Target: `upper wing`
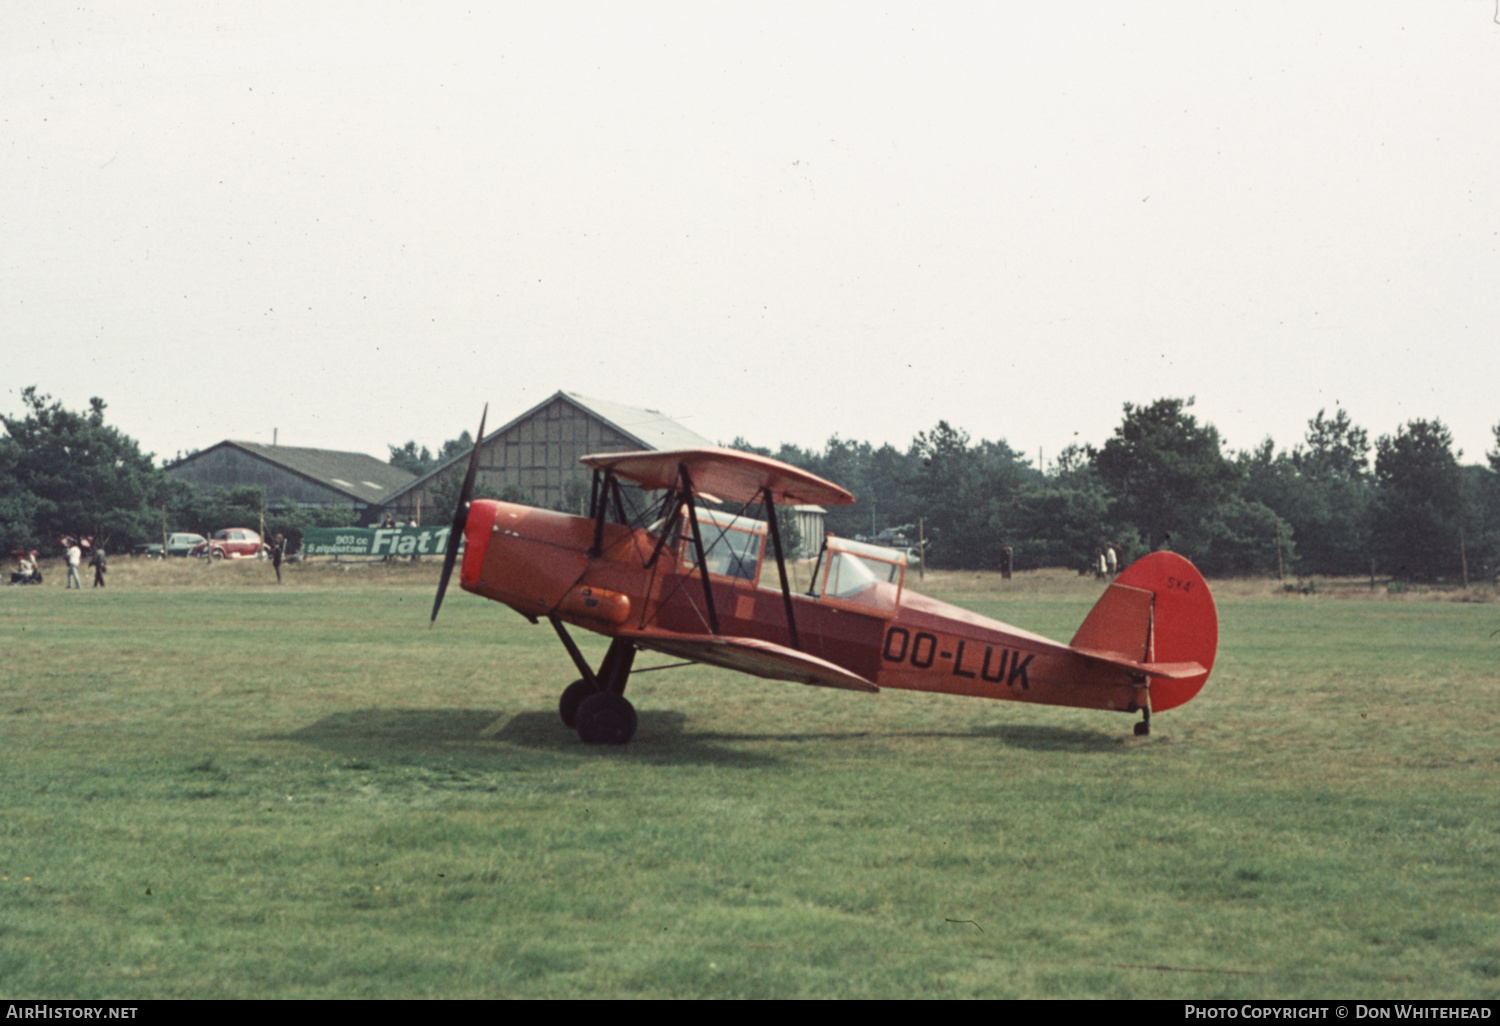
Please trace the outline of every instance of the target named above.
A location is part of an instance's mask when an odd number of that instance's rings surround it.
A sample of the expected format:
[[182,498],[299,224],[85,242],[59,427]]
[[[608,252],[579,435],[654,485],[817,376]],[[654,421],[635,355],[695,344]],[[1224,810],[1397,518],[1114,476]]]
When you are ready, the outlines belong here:
[[735,502],[750,502],[761,498],[766,488],[771,490],[773,501],[779,505],[846,505],[854,502],[854,496],[846,490],[812,474],[768,457],[722,448],[705,448],[671,451],[649,451],[595,454],[582,457],[580,462],[596,469],[611,471],[617,476],[650,490],[678,488],[680,481],[680,465],[687,465],[695,490]]
[[626,638],[641,647],[766,678],[791,681],[812,685],[870,692],[880,690],[873,683],[826,660],[771,642],[752,638],[715,635],[694,635],[652,630],[648,631],[620,631],[614,636]]

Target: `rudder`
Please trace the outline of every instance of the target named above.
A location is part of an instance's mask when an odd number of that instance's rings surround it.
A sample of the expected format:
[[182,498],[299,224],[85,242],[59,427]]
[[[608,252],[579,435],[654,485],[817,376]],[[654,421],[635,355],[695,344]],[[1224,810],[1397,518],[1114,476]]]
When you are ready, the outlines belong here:
[[1070,644],[1075,648],[1117,656],[1137,662],[1170,664],[1198,663],[1205,672],[1182,678],[1154,677],[1151,684],[1152,711],[1161,711],[1185,704],[1201,690],[1212,669],[1217,649],[1217,613],[1209,588],[1198,570],[1188,560],[1172,552],[1154,552],[1135,562],[1118,576],[1088,615]]
[[1163,551],[1149,554],[1135,562],[1119,575],[1115,583],[1152,592],[1154,596],[1153,623],[1147,661],[1166,663],[1196,662],[1204,667],[1204,673],[1188,678],[1154,680],[1151,687],[1152,709],[1161,711],[1185,704],[1195,696],[1207,681],[1215,662],[1218,636],[1218,623],[1216,607],[1206,581],[1194,565],[1182,556]]

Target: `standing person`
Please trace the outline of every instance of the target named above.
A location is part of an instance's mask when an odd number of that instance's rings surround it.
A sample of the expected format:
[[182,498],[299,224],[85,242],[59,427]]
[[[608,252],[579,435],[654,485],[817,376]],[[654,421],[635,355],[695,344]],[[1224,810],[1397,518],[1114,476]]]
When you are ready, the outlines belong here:
[[1001,551],[1001,559],[1000,566],[1002,578],[1006,580],[1010,580],[1012,576],[1013,564],[1013,551],[1011,546],[1007,545],[1003,545]]
[[105,587],[105,574],[107,570],[107,555],[105,550],[101,545],[95,548],[89,564],[94,570],[94,579],[93,588]]
[[1116,574],[1118,567],[1118,556],[1116,551],[1116,547],[1112,544],[1108,544],[1105,551],[1108,575],[1112,577]]
[[[395,519],[390,512],[386,512],[383,517],[380,526],[384,529],[391,529],[396,527]],[[388,554],[381,560],[386,563],[391,563],[394,559],[394,555]]]
[[[410,518],[407,526],[411,528],[416,528],[420,526],[417,518],[414,513]],[[414,549],[410,556],[410,562],[415,563],[420,562],[420,556]]]
[[68,578],[65,584],[65,588],[76,588],[81,590],[81,584],[78,574],[78,568],[81,562],[81,550],[75,539],[70,537],[65,539],[67,545],[66,552],[66,560],[68,568]]
[[281,566],[286,545],[285,535],[278,532],[270,549],[270,553],[278,584],[282,584]]

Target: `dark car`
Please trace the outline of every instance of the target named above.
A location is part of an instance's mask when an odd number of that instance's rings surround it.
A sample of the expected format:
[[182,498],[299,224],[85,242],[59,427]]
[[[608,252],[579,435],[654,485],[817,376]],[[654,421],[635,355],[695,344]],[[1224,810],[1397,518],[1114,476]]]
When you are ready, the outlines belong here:
[[[197,546],[203,544],[207,541],[203,536],[191,533],[174,533],[168,536],[165,550],[166,556],[185,557]],[[163,547],[160,543],[137,545],[134,551],[134,555],[143,555],[149,558],[160,558],[163,553]]]
[[212,538],[193,547],[189,554],[196,557],[229,558],[251,558],[259,556],[266,549],[258,533],[252,529],[233,527],[214,532]]

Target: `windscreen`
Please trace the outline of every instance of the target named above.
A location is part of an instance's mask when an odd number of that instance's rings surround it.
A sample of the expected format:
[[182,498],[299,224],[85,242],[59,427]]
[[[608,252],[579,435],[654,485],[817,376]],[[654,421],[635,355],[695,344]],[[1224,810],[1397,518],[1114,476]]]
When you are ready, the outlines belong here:
[[[757,577],[765,538],[766,526],[764,522],[708,510],[696,510],[703,541],[706,567],[711,575],[755,581]],[[682,558],[684,567],[693,568],[697,566],[696,555],[684,516],[683,522]]]
[[897,550],[839,539],[830,535],[827,540],[822,597],[887,612],[894,611],[899,603],[900,591],[904,575],[905,555]]

